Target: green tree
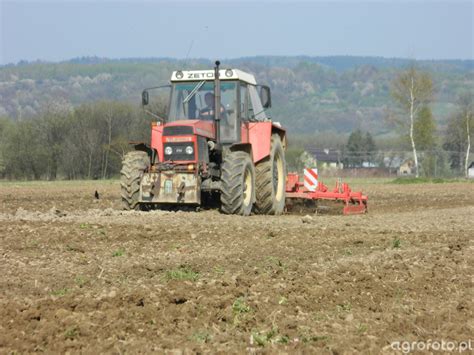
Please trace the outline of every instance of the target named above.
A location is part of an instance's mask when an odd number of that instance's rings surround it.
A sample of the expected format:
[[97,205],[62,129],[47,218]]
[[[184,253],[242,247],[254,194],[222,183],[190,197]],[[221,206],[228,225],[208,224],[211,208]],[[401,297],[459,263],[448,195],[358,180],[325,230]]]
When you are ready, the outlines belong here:
[[449,156],[449,163],[451,170],[461,172],[463,167],[463,155],[465,151],[466,142],[465,135],[465,131],[463,125],[463,117],[459,112],[455,112],[449,117],[445,135],[444,139],[443,148],[448,152]]
[[433,117],[431,110],[428,106],[423,106],[425,107],[421,108],[416,118],[414,125],[414,137],[417,147],[421,150],[425,151],[434,149],[436,145],[436,133],[437,129],[436,127],[436,123]]
[[10,129],[11,131],[11,127],[13,123],[7,118],[0,118],[0,177],[4,178],[6,167],[6,163],[5,156],[6,150],[7,134]]
[[415,119],[422,107],[426,106],[431,101],[433,94],[433,83],[430,74],[418,71],[413,65],[409,68],[399,73],[392,83],[391,93],[393,98],[405,115],[406,119],[402,121],[407,128],[412,148],[415,168],[415,173],[416,177],[419,177],[419,167],[417,149],[415,139]]
[[71,107],[66,103],[62,101],[56,101],[48,104],[37,121],[40,137],[39,137],[47,149],[45,150],[47,157],[46,163],[47,165],[47,178],[54,181],[57,177],[61,162],[64,148],[64,142],[67,136],[69,128],[68,122],[69,124],[68,118],[71,113]]
[[346,157],[345,162],[348,167],[360,167],[362,164],[366,147],[364,136],[361,130],[357,129],[357,130],[352,132],[349,137],[346,147],[345,152]]
[[374,163],[377,148],[374,140],[370,132],[367,132],[365,136],[365,147],[366,161],[370,164]]
[[303,148],[293,147],[289,147],[286,151],[285,153],[287,166],[287,170],[291,172],[300,172],[303,168],[302,163],[300,158],[304,150]]
[[370,132],[363,132],[359,129],[352,132],[349,137],[344,151],[345,158],[344,160],[345,164],[349,167],[361,167],[365,161],[370,164],[374,162],[377,148],[374,140]]
[[468,173],[469,160],[471,145],[471,137],[474,130],[474,104],[473,91],[470,92],[466,92],[460,95],[458,102],[460,114],[462,118],[463,128],[465,130],[466,144],[466,150],[464,162],[464,174],[467,179]]
[[6,132],[5,153],[4,157],[5,161],[5,175],[11,178],[22,178],[39,180],[45,175],[47,163],[47,150],[40,138],[40,133],[37,124],[31,120],[26,121],[21,121],[9,127]]
[[432,176],[435,174],[436,164],[436,148],[437,144],[436,137],[436,124],[432,114],[431,110],[428,106],[424,106],[419,111],[414,124],[414,139],[417,147],[424,153],[422,159],[421,167],[424,175],[427,176]]
[[469,159],[471,147],[471,139],[474,129],[473,100],[472,93],[462,93],[458,99],[458,110],[449,117],[444,141],[443,148],[449,152],[449,157],[450,165],[453,170],[458,170],[467,176],[467,170],[469,163]]

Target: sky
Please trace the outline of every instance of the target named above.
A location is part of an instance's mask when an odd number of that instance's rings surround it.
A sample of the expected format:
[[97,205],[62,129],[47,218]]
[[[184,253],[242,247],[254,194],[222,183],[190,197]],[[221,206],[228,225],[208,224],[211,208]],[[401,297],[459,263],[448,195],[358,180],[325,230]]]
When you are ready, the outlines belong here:
[[298,55],[318,56],[339,55],[398,57],[414,59],[474,59],[474,1],[381,1],[259,1],[149,1],[64,1],[58,2],[0,0],[0,64],[15,63],[21,60],[36,60],[59,61],[81,56],[94,56],[114,58],[145,57],[202,58],[217,59],[234,58],[246,56],[271,55],[291,56]]

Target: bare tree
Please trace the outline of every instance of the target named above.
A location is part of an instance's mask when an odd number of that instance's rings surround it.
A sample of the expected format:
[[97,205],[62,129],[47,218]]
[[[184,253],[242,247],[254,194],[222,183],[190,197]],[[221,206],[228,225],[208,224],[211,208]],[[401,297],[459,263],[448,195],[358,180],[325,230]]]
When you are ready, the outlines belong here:
[[110,104],[105,111],[104,115],[104,119],[106,123],[107,127],[107,144],[105,149],[104,150],[104,164],[102,174],[102,179],[105,179],[107,175],[108,164],[109,160],[109,155],[111,150],[112,138],[112,128],[114,116],[114,112],[112,112],[112,109]]
[[458,100],[458,103],[460,107],[460,111],[463,123],[464,128],[466,133],[466,138],[467,144],[464,165],[464,172],[466,179],[468,176],[468,169],[470,152],[471,144],[471,132],[473,128],[473,122],[474,113],[473,115],[474,107],[473,92],[466,92],[461,95]]
[[64,148],[64,142],[68,129],[68,118],[70,117],[72,110],[72,106],[66,101],[62,99],[52,99],[46,103],[37,121],[38,130],[41,135],[41,139],[44,143],[46,147],[47,160],[46,163],[48,167],[47,171],[48,179],[53,181],[57,178],[62,152]]
[[433,83],[431,77],[428,73],[418,71],[413,65],[409,68],[399,73],[392,83],[391,94],[395,101],[407,115],[407,119],[409,128],[409,133],[413,154],[416,177],[419,177],[419,167],[415,139],[414,129],[415,118],[421,108],[426,105],[431,101],[433,94]]

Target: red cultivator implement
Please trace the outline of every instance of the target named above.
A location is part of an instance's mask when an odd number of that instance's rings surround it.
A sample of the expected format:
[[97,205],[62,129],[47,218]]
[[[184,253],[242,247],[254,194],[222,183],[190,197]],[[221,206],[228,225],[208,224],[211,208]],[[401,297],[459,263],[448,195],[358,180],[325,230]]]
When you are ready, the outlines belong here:
[[331,190],[321,182],[317,180],[317,173],[316,169],[305,169],[304,183],[299,181],[299,175],[296,173],[288,173],[287,177],[286,188],[287,210],[293,211],[297,205],[307,208],[315,207],[318,211],[327,202],[333,202],[343,204],[342,213],[346,215],[351,214],[362,214],[367,212],[367,205],[368,197],[359,192],[353,192],[348,185],[338,180],[335,188]]

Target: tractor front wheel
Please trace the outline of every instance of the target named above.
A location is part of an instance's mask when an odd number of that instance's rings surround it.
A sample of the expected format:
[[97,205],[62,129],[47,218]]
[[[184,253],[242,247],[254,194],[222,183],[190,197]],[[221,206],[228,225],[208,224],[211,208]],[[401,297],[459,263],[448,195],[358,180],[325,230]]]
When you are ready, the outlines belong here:
[[121,177],[121,193],[123,208],[126,210],[140,210],[141,208],[139,201],[140,183],[144,173],[148,168],[150,164],[149,158],[146,152],[140,151],[133,151],[126,154],[122,162]]
[[271,140],[270,155],[256,165],[256,198],[255,209],[258,214],[264,214],[279,215],[284,211],[285,203],[286,168],[285,156],[280,136],[277,134],[273,134]]
[[221,209],[224,214],[236,214],[246,216],[250,215],[255,201],[255,173],[254,166],[249,154],[241,151],[235,151],[227,154],[222,165],[221,180]]

